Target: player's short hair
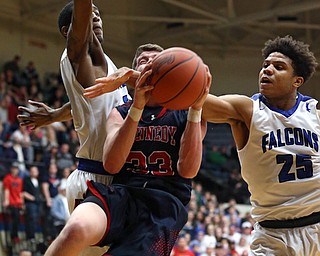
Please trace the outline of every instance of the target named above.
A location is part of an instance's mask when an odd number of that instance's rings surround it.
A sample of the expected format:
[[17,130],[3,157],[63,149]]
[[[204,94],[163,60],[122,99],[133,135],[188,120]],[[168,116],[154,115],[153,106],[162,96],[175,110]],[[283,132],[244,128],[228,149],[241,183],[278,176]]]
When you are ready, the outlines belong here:
[[148,43],[147,44],[141,45],[137,48],[133,61],[132,66],[133,69],[136,69],[137,63],[137,59],[141,54],[142,52],[151,51],[155,51],[162,52],[164,49],[160,46],[156,44]]
[[73,1],[70,1],[69,3],[64,6],[60,12],[58,19],[58,23],[59,31],[61,31],[61,28],[64,26],[69,26],[71,23],[73,10],[74,6]]
[[293,64],[293,68],[296,75],[303,77],[305,82],[311,78],[315,71],[318,64],[313,52],[309,51],[309,45],[304,43],[305,42],[295,40],[289,35],[283,37],[278,37],[272,40],[266,41],[265,46],[262,50],[262,57],[267,58],[272,52],[278,52],[283,54],[291,59]]

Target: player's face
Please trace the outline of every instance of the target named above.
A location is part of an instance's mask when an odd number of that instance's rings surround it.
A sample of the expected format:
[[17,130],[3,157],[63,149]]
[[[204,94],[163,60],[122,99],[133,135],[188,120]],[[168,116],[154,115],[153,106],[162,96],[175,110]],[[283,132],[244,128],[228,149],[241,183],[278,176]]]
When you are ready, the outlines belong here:
[[286,97],[295,91],[297,87],[293,86],[296,81],[297,77],[294,73],[294,70],[292,64],[292,60],[288,57],[278,52],[274,52],[269,55],[265,60],[259,74],[259,88],[261,93],[268,98],[280,98]]
[[93,7],[92,11],[93,25],[93,31],[97,37],[100,43],[104,42],[103,41],[103,23],[101,18],[100,13],[98,9],[94,4]]
[[145,51],[144,53],[143,51],[137,59],[137,63],[136,70],[142,72],[146,65],[151,63],[152,61],[159,53],[158,51]]

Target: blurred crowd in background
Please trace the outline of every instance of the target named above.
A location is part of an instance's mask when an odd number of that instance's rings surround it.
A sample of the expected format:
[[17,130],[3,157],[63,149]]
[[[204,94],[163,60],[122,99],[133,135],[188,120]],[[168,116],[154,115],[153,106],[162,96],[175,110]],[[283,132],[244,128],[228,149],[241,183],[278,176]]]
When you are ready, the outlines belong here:
[[[59,73],[49,73],[40,79],[34,61],[29,61],[25,67],[21,67],[21,57],[17,55],[3,65],[0,75],[0,187],[1,191],[0,222],[0,249],[8,255],[42,255],[48,245],[59,233],[69,216],[65,194],[67,177],[77,166],[76,154],[79,144],[78,138],[71,121],[61,123],[57,122],[45,127],[34,130],[19,126],[17,118],[18,106],[33,107],[28,103],[29,99],[43,102],[53,108],[58,108],[68,101]],[[220,125],[208,124],[208,129],[204,144],[203,160],[200,172],[194,180],[192,197],[189,207],[189,218],[177,241],[171,256],[183,256],[187,255],[210,256],[248,255],[248,251],[253,223],[249,211],[249,194],[246,184],[242,179],[236,149],[233,143],[230,128],[226,125]]]

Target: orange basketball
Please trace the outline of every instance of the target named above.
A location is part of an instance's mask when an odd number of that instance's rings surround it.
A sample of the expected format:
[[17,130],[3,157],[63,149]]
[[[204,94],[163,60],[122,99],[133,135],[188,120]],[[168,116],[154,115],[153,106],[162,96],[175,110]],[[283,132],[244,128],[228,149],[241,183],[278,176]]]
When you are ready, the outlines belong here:
[[153,99],[159,104],[167,108],[177,110],[186,109],[196,102],[203,94],[206,84],[206,70],[202,60],[196,53],[188,49],[180,47],[173,47],[165,50],[155,57],[152,63],[152,73],[150,77],[150,84],[155,85],[152,94]]

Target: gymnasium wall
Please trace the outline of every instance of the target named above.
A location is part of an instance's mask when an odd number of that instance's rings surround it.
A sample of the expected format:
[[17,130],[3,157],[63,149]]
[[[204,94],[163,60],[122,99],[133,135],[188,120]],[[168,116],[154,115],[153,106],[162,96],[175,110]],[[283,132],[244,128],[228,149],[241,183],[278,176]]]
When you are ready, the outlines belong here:
[[[0,22],[0,68],[5,61],[12,59],[15,54],[21,55],[21,67],[24,67],[28,61],[34,61],[41,78],[43,78],[46,72],[58,72],[60,56],[65,44],[64,38],[58,34],[49,31],[46,33],[23,29],[23,26],[16,24],[6,24],[6,22]],[[261,67],[262,59],[260,51],[256,52],[249,52],[247,55],[241,54],[241,56],[217,56],[211,55],[201,56],[208,65],[213,75],[212,93],[219,95],[229,93],[233,93],[251,95],[258,91],[258,73]],[[302,87],[301,92],[312,96],[316,98],[320,98],[320,90],[316,90],[319,83],[319,74],[316,74],[314,78],[307,84]],[[134,51],[129,55],[124,57],[119,55],[115,52],[109,51],[105,49],[118,67],[125,66],[131,66],[131,63]],[[144,42],[150,41],[147,37]],[[132,48],[134,49],[139,45],[136,45]],[[104,36],[108,38],[109,34]]]
[[28,61],[33,61],[35,65],[42,78],[46,72],[57,72],[61,53],[65,42],[62,36],[56,36],[32,31],[24,30],[17,24],[8,24],[1,22],[0,25],[0,64],[2,68],[3,63],[13,58],[17,54],[21,56],[21,67],[25,67]]

